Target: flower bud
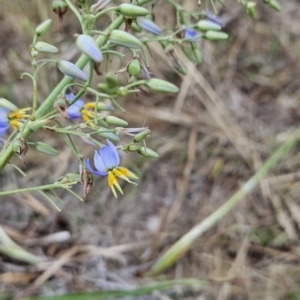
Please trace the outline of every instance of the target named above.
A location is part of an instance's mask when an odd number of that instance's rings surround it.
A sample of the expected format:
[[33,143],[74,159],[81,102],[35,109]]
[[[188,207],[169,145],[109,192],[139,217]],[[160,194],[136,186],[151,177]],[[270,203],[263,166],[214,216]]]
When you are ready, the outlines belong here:
[[177,93],[179,90],[179,88],[173,84],[161,79],[154,78],[150,78],[145,85],[152,91],[157,92],[173,93]]
[[160,35],[162,34],[162,30],[152,21],[150,19],[146,18],[144,18],[140,17],[136,19],[136,22],[139,26],[141,28],[147,32],[151,33],[155,35]]
[[149,12],[147,9],[140,6],[135,5],[127,3],[124,3],[120,5],[119,6],[117,10],[117,11],[125,17],[134,18],[141,16],[144,16],[149,14]]
[[211,20],[210,21],[215,23],[222,27],[224,27],[224,23],[223,22],[219,17],[212,13],[208,10],[204,11],[204,14],[207,20]]
[[83,81],[87,81],[88,78],[87,78],[86,74],[75,65],[72,63],[68,61],[64,60],[61,60],[57,62],[57,66],[58,68],[64,75],[69,76],[73,78],[78,79]]
[[191,43],[191,46],[192,52],[196,60],[196,63],[201,63],[202,61],[202,53],[200,49],[198,47],[196,43]]
[[83,34],[79,35],[78,35],[76,39],[76,45],[80,51],[81,51],[88,56],[93,60],[96,62],[100,62],[103,60],[103,56],[100,50],[95,41],[91,36]]
[[132,22],[130,29],[134,32],[140,33],[141,31],[142,33],[142,29],[138,26],[136,22]]
[[255,19],[257,17],[256,8],[256,3],[251,1],[252,2],[248,2],[245,4],[246,12],[251,18]]
[[207,31],[204,36],[205,39],[210,40],[224,40],[228,38],[228,34],[224,32],[211,31]]
[[39,25],[38,26],[35,31],[37,36],[39,37],[46,33],[50,27],[52,22],[52,20],[50,19],[48,19],[46,20]]
[[119,82],[117,76],[111,73],[107,73],[105,77],[106,82],[109,88],[118,88],[119,86]]
[[140,155],[151,158],[157,158],[159,157],[158,153],[146,147],[143,147],[141,148],[137,151]]
[[138,76],[141,72],[142,67],[141,67],[140,63],[137,59],[133,59],[128,65],[127,67],[127,71],[130,75],[134,76]]
[[110,125],[120,126],[123,127],[128,126],[128,122],[127,122],[124,120],[114,116],[107,116],[103,119]]
[[118,88],[113,88],[109,87],[107,83],[100,83],[99,82],[98,87],[100,90],[102,92],[108,95],[113,95],[117,94],[118,90]]
[[141,132],[139,132],[136,136],[135,134],[134,141],[136,143],[137,143],[142,141],[146,139],[150,134],[150,130],[146,130]]
[[128,146],[123,150],[131,152],[135,152],[142,148],[144,146],[133,144]]
[[38,41],[34,46],[34,48],[37,52],[42,53],[58,53],[59,51],[60,50],[56,47],[50,44],[40,41]]
[[59,152],[47,144],[42,142],[37,142],[33,143],[33,145],[39,152],[53,156],[55,156],[59,154]]
[[112,30],[109,37],[109,41],[112,43],[126,47],[134,49],[137,49],[142,48],[143,45],[142,42],[132,35],[128,33],[121,30]]
[[111,132],[105,131],[102,131],[98,132],[98,135],[103,138],[108,139],[112,141],[118,141],[120,140],[118,136],[115,134]]
[[216,31],[221,30],[222,27],[218,24],[209,20],[201,20],[197,23],[196,27],[198,27],[196,28],[202,31],[207,31],[211,30]]
[[12,103],[6,99],[4,98],[0,98],[0,107],[2,107],[10,111],[14,111],[18,110],[18,107],[16,106]]
[[190,61],[195,64],[196,63],[197,63],[195,56],[193,52],[193,49],[191,49],[190,45],[182,45],[182,48],[181,48],[183,52],[188,59]]

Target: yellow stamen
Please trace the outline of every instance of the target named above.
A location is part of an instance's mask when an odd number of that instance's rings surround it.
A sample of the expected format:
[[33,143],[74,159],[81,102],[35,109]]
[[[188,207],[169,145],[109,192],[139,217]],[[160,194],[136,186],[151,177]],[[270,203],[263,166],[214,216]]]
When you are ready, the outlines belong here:
[[123,193],[123,192],[120,186],[116,177],[112,171],[109,171],[108,174],[108,184],[112,191],[115,197],[117,198],[117,194],[115,188],[116,186],[117,188],[122,195]]
[[124,175],[127,177],[133,179],[137,179],[135,180],[139,179],[138,176],[126,168],[122,167],[118,167],[117,169]]
[[10,123],[13,129],[16,130],[22,125],[22,123],[16,120],[9,120]]
[[88,102],[83,106],[87,109],[95,109],[96,103],[94,102]]

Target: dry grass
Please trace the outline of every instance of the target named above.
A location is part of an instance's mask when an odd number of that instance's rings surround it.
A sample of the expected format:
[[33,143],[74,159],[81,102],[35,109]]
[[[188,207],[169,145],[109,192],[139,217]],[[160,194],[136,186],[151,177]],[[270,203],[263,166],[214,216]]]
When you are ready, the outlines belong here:
[[[299,125],[300,108],[298,99],[300,94],[299,73],[299,43],[300,13],[297,0],[284,1],[281,14],[274,12],[263,5],[258,5],[259,19],[253,22],[234,1],[228,1],[228,7],[221,14],[228,24],[225,29],[231,34],[228,42],[202,43],[204,62],[198,68],[186,62],[189,74],[183,79],[173,72],[160,46],[152,44],[153,60],[151,71],[158,77],[172,79],[182,90],[175,96],[155,94],[131,97],[124,101],[127,110],[126,119],[134,126],[142,126],[145,121],[152,131],[148,144],[160,154],[160,158],[152,161],[134,157],[126,161],[132,169],[140,170],[140,181],[138,187],[124,186],[125,196],[115,200],[103,181],[97,180],[90,199],[85,203],[79,203],[71,194],[59,193],[65,203],[59,203],[63,213],[57,212],[37,194],[24,194],[1,198],[0,219],[5,231],[18,243],[34,253],[51,258],[49,262],[29,267],[3,256],[0,260],[0,293],[17,293],[25,289],[26,293],[44,295],[100,289],[125,289],[162,279],[141,277],[153,261],[188,230],[222,204],[262,163],[286,138],[289,133]],[[200,239],[192,248],[164,277],[173,278],[193,277],[208,280],[211,285],[205,291],[189,290],[177,295],[177,299],[289,299],[300,283],[299,250],[300,209],[299,190],[299,153],[296,147],[276,167],[252,194],[231,213]],[[26,49],[30,42],[30,33],[39,20],[46,17],[55,18],[50,10],[48,1],[24,3],[4,1],[4,9],[0,14],[0,95],[26,105],[30,103],[31,87],[28,79],[19,81],[19,73],[30,68]],[[61,150],[59,157],[49,158],[31,150],[26,157],[28,177],[21,179],[9,165],[0,178],[1,189],[9,189],[52,182],[64,173],[77,170],[71,151],[53,135],[47,134],[46,142]],[[71,16],[65,19],[64,36],[59,35],[56,24],[47,39],[62,49],[60,57],[73,60],[77,55],[73,45],[72,34],[79,30]],[[45,95],[58,80],[60,76],[51,68],[41,76],[40,95]],[[175,18],[162,0],[161,9],[155,9],[157,23],[162,24]],[[196,9],[196,1],[184,1],[188,9]],[[32,138],[46,140],[43,132]],[[154,295],[150,299],[164,299]],[[184,59],[177,48],[179,57]]]

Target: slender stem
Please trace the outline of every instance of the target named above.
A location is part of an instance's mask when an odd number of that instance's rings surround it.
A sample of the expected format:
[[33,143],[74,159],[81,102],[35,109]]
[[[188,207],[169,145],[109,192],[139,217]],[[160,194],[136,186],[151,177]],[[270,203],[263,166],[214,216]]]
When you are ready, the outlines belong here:
[[65,1],[70,9],[71,9],[78,19],[82,27],[82,32],[84,32],[83,24],[81,15],[80,14],[76,8],[70,0],[65,0]]
[[8,191],[0,192],[0,196],[7,195],[24,192],[35,191],[45,190],[57,188],[66,188],[66,185],[58,184],[48,184],[50,185],[45,185],[33,187],[24,188],[20,189],[12,190]]
[[247,194],[251,192],[271,169],[296,143],[300,136],[300,126],[279,148],[278,150],[273,153],[265,163],[245,184],[222,205],[210,215],[201,222],[195,226],[187,233],[183,236],[164,253],[153,266],[150,271],[150,275],[154,275],[160,273],[173,264],[188,251],[194,241],[214,225],[227,214],[240,202],[244,199]]
[[115,11],[119,8],[117,7],[111,7],[106,9],[105,9],[101,11],[95,15],[95,19],[96,19],[108,12],[113,11]]

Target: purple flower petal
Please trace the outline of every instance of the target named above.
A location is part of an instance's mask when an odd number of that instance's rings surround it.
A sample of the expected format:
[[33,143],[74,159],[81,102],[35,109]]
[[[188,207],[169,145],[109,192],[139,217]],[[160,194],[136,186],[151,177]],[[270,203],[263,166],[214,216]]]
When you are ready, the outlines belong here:
[[196,35],[197,37],[197,32],[192,28],[187,28],[186,27],[185,32],[184,38],[191,42],[196,42],[197,40]]
[[99,176],[106,176],[107,174],[108,173],[102,174],[104,173],[93,170],[90,164],[89,158],[88,157],[85,161],[85,164],[87,168],[90,172]]
[[102,158],[97,150],[96,152],[95,150],[94,160],[94,164],[96,169],[101,173],[103,173],[103,176],[107,175],[108,171],[108,170],[105,163],[103,162]]
[[107,142],[109,146],[113,152],[115,157],[115,158],[116,163],[117,161],[116,166],[119,166],[120,162],[120,157],[116,147],[115,146],[110,140],[107,140]]
[[118,166],[119,159],[115,156],[115,154],[113,150],[110,146],[104,146],[98,150],[99,154],[101,157],[104,164],[107,170],[108,169],[112,169]]

